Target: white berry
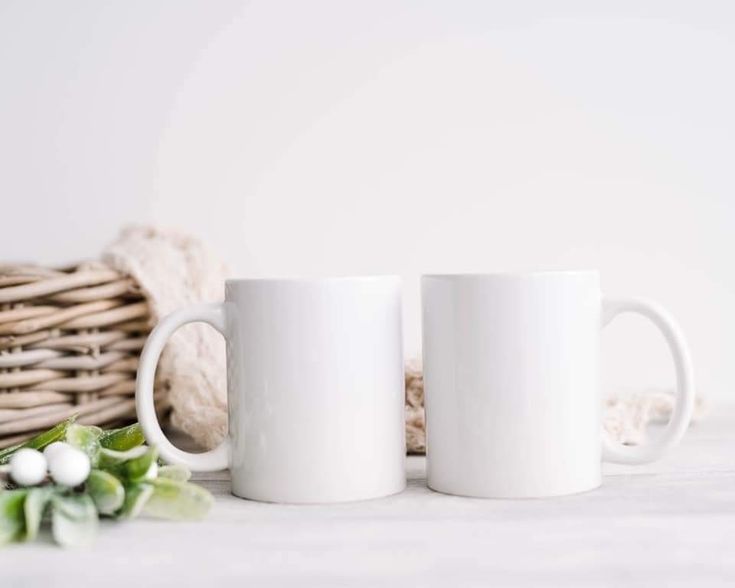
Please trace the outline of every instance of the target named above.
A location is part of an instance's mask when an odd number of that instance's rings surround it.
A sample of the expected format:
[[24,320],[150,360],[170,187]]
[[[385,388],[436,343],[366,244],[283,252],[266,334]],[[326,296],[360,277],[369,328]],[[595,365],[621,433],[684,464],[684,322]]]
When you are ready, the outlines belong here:
[[67,443],[59,441],[57,441],[48,445],[43,451],[44,456],[46,457],[47,461],[51,461],[53,455],[60,451],[71,448],[73,447]]
[[63,450],[52,452],[49,458],[49,471],[53,480],[58,484],[64,486],[73,487],[83,483],[88,477],[91,469],[89,457],[83,452],[73,447],[69,446]]
[[15,483],[22,486],[31,486],[36,485],[42,482],[46,475],[47,463],[43,454],[35,449],[27,448],[22,448],[13,454],[10,460],[10,474]]

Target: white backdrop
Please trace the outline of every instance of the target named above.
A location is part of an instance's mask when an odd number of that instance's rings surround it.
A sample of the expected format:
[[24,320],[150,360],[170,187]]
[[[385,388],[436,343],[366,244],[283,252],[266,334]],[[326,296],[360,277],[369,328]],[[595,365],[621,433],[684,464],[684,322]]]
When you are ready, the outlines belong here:
[[[58,262],[93,256],[127,222],[153,222],[182,227],[203,236],[241,276],[397,273],[404,275],[407,354],[419,352],[418,274],[425,272],[600,267],[608,293],[643,295],[659,300],[678,317],[691,342],[700,392],[725,401],[735,385],[735,270],[731,259],[735,242],[735,6],[730,2],[548,2],[388,1],[352,2],[30,1],[0,2],[0,251],[2,259]],[[640,319],[622,318],[604,338],[606,389],[669,386],[674,375],[660,337]]]

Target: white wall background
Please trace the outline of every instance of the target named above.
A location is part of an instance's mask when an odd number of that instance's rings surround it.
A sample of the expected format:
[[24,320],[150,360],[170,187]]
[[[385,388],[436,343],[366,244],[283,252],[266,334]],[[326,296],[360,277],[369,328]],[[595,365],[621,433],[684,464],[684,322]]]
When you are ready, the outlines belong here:
[[[406,351],[416,354],[419,340],[418,274],[422,272],[599,267],[607,292],[657,298],[678,317],[690,339],[701,392],[718,401],[730,398],[735,382],[735,165],[735,4],[727,1],[470,2],[220,1],[0,1],[0,258],[58,262],[94,256],[125,222],[155,222],[182,227],[203,236],[241,276],[401,273],[406,281]],[[674,377],[661,338],[641,320],[622,318],[604,338],[607,389],[668,386]]]

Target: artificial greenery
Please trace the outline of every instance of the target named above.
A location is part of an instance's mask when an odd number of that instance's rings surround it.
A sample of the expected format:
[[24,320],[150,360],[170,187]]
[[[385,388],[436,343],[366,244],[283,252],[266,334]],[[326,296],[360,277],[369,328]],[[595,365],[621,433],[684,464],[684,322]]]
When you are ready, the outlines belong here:
[[190,472],[184,467],[159,464],[156,448],[146,447],[139,424],[104,432],[100,427],[78,425],[71,418],[21,444],[0,451],[0,472],[7,473],[9,460],[16,451],[24,447],[41,450],[55,441],[64,441],[84,452],[89,458],[92,469],[86,481],[78,487],[68,488],[47,480],[34,487],[17,487],[10,478],[0,477],[0,544],[34,540],[43,525],[49,522],[54,540],[63,547],[89,544],[96,534],[99,516],[118,520],[134,518],[140,514],[174,520],[195,520],[206,515],[214,499],[206,489],[189,482]]

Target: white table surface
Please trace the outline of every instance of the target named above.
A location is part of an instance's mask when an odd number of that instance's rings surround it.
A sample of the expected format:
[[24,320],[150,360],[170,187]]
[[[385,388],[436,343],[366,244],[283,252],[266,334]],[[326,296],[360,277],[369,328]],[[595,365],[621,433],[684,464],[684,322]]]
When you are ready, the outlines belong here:
[[46,543],[0,549],[0,586],[146,587],[151,586],[378,586],[692,586],[735,585],[735,408],[716,411],[692,429],[682,445],[667,458],[649,466],[606,465],[603,486],[594,492],[562,498],[511,501],[458,498],[430,492],[425,486],[423,458],[413,457],[408,460],[409,487],[404,493],[381,500],[329,506],[285,506],[244,501],[229,495],[227,474],[200,476],[200,481],[217,495],[216,505],[206,521],[198,523],[173,523],[141,519],[123,524],[105,523],[93,548],[68,552]]

